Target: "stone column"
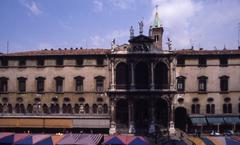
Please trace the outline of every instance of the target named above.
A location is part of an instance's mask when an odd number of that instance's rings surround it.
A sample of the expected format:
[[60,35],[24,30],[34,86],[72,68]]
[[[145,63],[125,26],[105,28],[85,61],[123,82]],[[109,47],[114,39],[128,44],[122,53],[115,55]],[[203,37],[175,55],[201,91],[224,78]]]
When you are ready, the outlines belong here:
[[175,133],[174,120],[174,106],[173,99],[174,95],[169,95],[168,104],[170,113],[169,126],[169,132],[170,134],[174,134]]
[[116,87],[115,80],[115,70],[113,60],[111,63],[111,90],[115,90],[115,85]]
[[170,70],[169,75],[169,79],[170,83],[169,81],[170,89],[173,90],[174,90],[175,85],[174,87],[175,82],[174,84],[175,80],[175,76],[176,78],[175,73],[175,66],[174,66],[172,58],[170,58],[171,60],[170,59],[170,63],[169,67],[170,65],[169,72]]
[[154,65],[152,61],[151,64],[151,85],[150,86],[152,90],[153,90],[155,86],[154,81]]
[[131,89],[135,89],[135,81],[134,78],[135,80],[134,69],[134,65],[135,64],[131,63]]
[[149,133],[152,134],[156,132],[155,123],[155,112],[154,101],[152,98],[150,101],[150,114],[149,118],[151,118],[151,120],[149,128]]
[[134,105],[133,100],[130,99],[128,102],[128,108],[129,122],[129,133],[131,134],[135,133],[135,127],[134,123],[135,125],[134,120]]
[[111,98],[110,102],[110,106],[111,110],[110,109],[111,113],[111,118],[110,127],[109,134],[115,134],[116,132],[116,99],[115,98]]

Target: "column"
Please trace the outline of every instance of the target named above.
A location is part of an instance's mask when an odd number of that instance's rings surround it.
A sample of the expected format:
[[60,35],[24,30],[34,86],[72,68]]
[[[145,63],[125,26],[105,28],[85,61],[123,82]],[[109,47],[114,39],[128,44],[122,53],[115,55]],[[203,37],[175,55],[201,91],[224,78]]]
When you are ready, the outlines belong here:
[[134,72],[134,65],[135,64],[131,63],[131,89],[135,89],[135,82],[134,77],[135,79]]
[[111,113],[111,118],[110,127],[109,134],[115,134],[116,132],[116,99],[115,98],[111,98],[110,102],[110,106],[111,110],[110,109]]
[[154,87],[154,65],[152,61],[151,64],[151,86],[150,84],[151,89],[154,89],[155,85]]
[[114,64],[112,60],[111,65],[111,90],[115,90],[115,85],[116,87],[115,80],[115,73]]
[[169,134],[174,134],[175,133],[174,120],[174,106],[173,99],[174,95],[170,95],[168,100],[168,104],[170,113],[169,128]]
[[131,134],[135,133],[134,117],[134,104],[132,99],[128,100],[128,108],[129,122],[129,133]]
[[170,67],[169,72],[170,70],[169,75],[170,73],[169,77],[170,85],[170,89],[173,90],[174,88],[174,86],[175,82],[174,84],[175,80],[175,76],[176,78],[175,73],[175,69],[172,58],[170,62]]
[[149,127],[149,133],[152,134],[156,132],[155,123],[155,112],[154,101],[152,98],[150,101],[150,116],[148,116],[152,119],[151,120]]

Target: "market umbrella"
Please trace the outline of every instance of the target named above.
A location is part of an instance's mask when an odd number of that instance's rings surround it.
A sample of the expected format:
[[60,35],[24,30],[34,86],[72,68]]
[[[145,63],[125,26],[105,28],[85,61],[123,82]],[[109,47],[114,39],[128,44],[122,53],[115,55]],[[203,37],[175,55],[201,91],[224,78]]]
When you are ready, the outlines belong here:
[[128,141],[128,145],[149,145],[149,143],[142,137],[135,137],[130,141]]
[[99,134],[67,134],[61,141],[56,144],[59,145],[100,145],[102,143],[103,139],[103,135]]
[[239,145],[240,143],[240,142],[237,141],[229,138],[226,138],[226,144],[229,145]]
[[121,140],[123,139],[118,137],[118,136],[105,136],[104,139],[104,143],[102,144],[109,145],[113,144],[120,145],[126,145],[126,141],[125,143],[124,140]]
[[14,133],[4,132],[2,133],[0,133],[0,139],[1,139],[8,136],[12,135]]
[[28,134],[21,133],[19,134],[12,134],[8,136],[4,137],[0,139],[0,144],[3,145],[12,145],[12,144],[16,143],[16,142],[21,140],[30,135]]
[[55,145],[65,136],[63,135],[53,135],[49,137],[42,140],[35,144],[36,145]]
[[27,137],[25,137],[25,138],[21,140],[16,142],[14,145],[34,145],[40,141],[44,139],[49,137],[49,135],[35,134],[36,135],[31,135]]

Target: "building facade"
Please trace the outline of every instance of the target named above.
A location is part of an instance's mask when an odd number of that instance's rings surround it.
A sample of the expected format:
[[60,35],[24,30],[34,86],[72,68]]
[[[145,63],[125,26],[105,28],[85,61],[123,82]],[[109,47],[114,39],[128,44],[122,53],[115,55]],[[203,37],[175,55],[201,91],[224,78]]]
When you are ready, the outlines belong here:
[[139,34],[135,37],[133,28],[131,26],[129,43],[118,46],[113,43],[110,49],[87,49],[77,48],[52,50],[45,50],[4,54],[0,54],[0,129],[25,129],[29,128],[34,129],[46,129],[55,131],[59,129],[69,129],[77,131],[84,129],[109,130],[110,133],[122,132],[135,133],[142,133],[147,132],[152,133],[163,128],[167,128],[171,131],[174,131],[174,126],[183,130],[189,131],[192,129],[197,129],[202,130],[211,128],[221,131],[224,129],[235,129],[239,128],[240,100],[240,50],[195,50],[191,49],[181,50],[172,50],[170,41],[169,40],[167,50],[162,48],[162,38],[164,29],[159,22],[158,14],[156,13],[154,24],[150,27],[148,36],[143,35],[143,23],[139,22]]

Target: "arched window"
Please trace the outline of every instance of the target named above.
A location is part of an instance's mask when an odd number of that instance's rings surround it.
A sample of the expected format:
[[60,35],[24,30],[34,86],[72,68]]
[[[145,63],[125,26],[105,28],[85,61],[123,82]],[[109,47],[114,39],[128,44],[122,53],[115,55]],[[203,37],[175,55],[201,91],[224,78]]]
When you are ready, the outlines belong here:
[[10,104],[8,104],[7,108],[8,106],[8,113],[12,113],[12,105]]
[[15,113],[20,113],[20,106],[21,105],[17,104],[15,106]]
[[103,108],[102,104],[98,104],[97,109],[98,114],[102,114],[103,112]]
[[108,113],[108,106],[109,105],[105,104],[103,106],[103,113],[106,114]]
[[119,89],[124,89],[128,88],[129,82],[129,78],[128,67],[129,66],[125,63],[122,62],[118,64],[116,68],[116,87]]
[[87,104],[86,103],[84,107],[85,113],[89,113],[89,105]]
[[4,105],[0,104],[0,113],[3,113],[3,106]]
[[79,104],[75,104],[74,107],[74,113],[78,114],[80,109],[80,108]]
[[98,107],[97,104],[93,104],[92,109],[92,113],[96,114],[97,112]]
[[232,108],[231,99],[228,97],[224,99],[223,109],[223,113],[232,113]]
[[137,64],[136,64],[135,68],[134,72],[135,70],[135,83],[136,89],[148,89],[149,87],[149,74],[148,65],[146,63],[142,62],[141,62]]
[[49,110],[47,104],[44,104],[43,107],[43,113],[48,114],[49,112]]
[[56,103],[52,103],[50,107],[50,112],[53,113],[59,113],[60,107],[58,106],[60,105]]
[[158,89],[167,89],[169,88],[168,75],[168,68],[166,64],[162,62],[160,62],[155,66],[154,73],[154,80],[155,88]]
[[30,104],[28,104],[27,109],[27,113],[32,113],[33,111],[33,106]]
[[214,114],[215,112],[215,104],[213,104],[214,99],[213,98],[209,98],[207,99],[206,112],[208,114]]
[[72,113],[72,107],[70,103],[66,104],[65,102],[62,107],[63,111],[63,113]]
[[194,98],[193,101],[193,103],[191,107],[192,113],[193,114],[200,114],[200,108],[199,99],[198,98]]

